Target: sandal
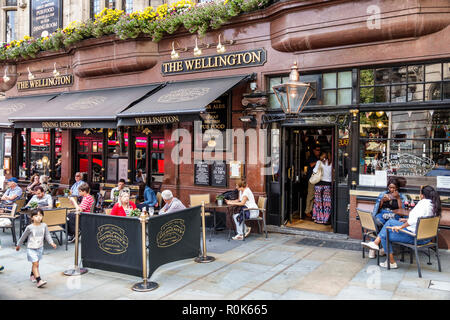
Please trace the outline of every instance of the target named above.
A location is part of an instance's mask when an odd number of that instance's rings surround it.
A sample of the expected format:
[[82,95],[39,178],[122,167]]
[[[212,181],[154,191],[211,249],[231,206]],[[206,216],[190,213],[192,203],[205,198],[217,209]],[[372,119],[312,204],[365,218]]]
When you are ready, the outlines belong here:
[[234,240],[241,240],[242,241],[244,239],[242,235],[237,235],[231,238]]

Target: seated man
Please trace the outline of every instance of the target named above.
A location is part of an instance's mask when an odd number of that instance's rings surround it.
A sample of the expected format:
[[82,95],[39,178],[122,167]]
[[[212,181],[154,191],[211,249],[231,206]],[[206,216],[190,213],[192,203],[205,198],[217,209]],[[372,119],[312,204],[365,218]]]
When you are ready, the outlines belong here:
[[114,201],[118,196],[121,192],[126,192],[130,194],[130,189],[127,187],[125,187],[125,183],[126,183],[124,179],[120,179],[118,183],[118,186],[112,189],[111,192],[110,199]]
[[39,208],[46,209],[52,209],[53,207],[53,200],[51,195],[50,194],[46,194],[44,188],[41,186],[37,186],[33,188],[34,194],[34,195],[26,205],[25,208],[30,208],[30,206],[33,202],[37,204]]
[[145,185],[144,196],[144,202],[141,203],[136,206],[141,210],[145,207],[147,210],[148,211],[149,211],[149,207],[154,207],[158,206],[158,203],[157,198],[153,190],[147,185],[146,187]]
[[75,175],[75,182],[70,189],[70,194],[73,196],[80,197],[78,189],[80,185],[81,185],[85,182],[82,179],[82,174],[81,172],[77,172]]
[[165,203],[164,207],[159,211],[159,214],[164,214],[178,211],[186,208],[183,204],[179,199],[175,198],[170,190],[164,190],[161,195]]
[[5,207],[9,208],[13,205],[15,201],[20,199],[22,195],[22,190],[18,185],[18,179],[14,177],[7,180],[8,184],[8,188],[4,194],[1,199],[0,207],[6,208]]

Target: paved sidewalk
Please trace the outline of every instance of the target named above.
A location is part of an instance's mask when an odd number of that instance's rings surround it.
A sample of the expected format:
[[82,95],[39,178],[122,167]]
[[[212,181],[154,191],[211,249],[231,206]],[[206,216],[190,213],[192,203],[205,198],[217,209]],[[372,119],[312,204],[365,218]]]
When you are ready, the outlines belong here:
[[0,237],[2,244],[0,251],[0,263],[6,267],[0,275],[0,299],[48,299],[52,300],[69,299],[150,299],[211,300],[294,299],[298,300],[313,299],[325,300],[330,299],[450,299],[450,251],[441,250],[442,273],[438,272],[436,259],[432,258],[432,265],[428,267],[426,257],[422,256],[423,278],[418,278],[416,263],[410,265],[408,255],[403,263],[398,261],[399,269],[389,271],[376,266],[376,259],[362,259],[361,252],[356,250],[353,242],[353,250],[330,248],[298,244],[305,236],[269,233],[269,239],[253,234],[244,242],[226,241],[226,232],[214,235],[212,242],[207,241],[208,253],[216,258],[215,263],[199,264],[190,259],[175,262],[164,265],[155,272],[150,280],[159,283],[159,288],[151,292],[141,293],[132,291],[131,287],[142,279],[132,276],[92,269],[86,275],[75,277],[66,277],[61,272],[72,267],[74,256],[74,244],[69,244],[69,250],[65,251],[64,246],[53,249],[46,244],[44,255],[40,268],[42,278],[48,281],[46,288],[38,289],[29,281],[30,265],[26,258],[26,251],[23,247],[19,253],[13,249],[10,231],[3,233],[0,228]]

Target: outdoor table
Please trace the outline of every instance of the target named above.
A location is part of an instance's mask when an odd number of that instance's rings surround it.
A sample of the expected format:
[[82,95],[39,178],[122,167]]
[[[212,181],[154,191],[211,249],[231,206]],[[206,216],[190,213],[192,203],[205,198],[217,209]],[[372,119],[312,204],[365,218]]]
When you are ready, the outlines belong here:
[[236,205],[223,203],[222,205],[218,205],[215,201],[214,203],[209,203],[205,204],[205,211],[209,211],[213,213],[213,217],[214,221],[213,224],[213,228],[210,233],[210,240],[208,241],[211,241],[212,235],[213,230],[214,230],[215,233],[216,223],[216,215],[217,211],[221,211],[221,209],[225,209],[226,215],[226,228],[227,230],[231,230],[233,226],[233,221],[232,216],[233,212],[231,209],[235,207],[236,207]]

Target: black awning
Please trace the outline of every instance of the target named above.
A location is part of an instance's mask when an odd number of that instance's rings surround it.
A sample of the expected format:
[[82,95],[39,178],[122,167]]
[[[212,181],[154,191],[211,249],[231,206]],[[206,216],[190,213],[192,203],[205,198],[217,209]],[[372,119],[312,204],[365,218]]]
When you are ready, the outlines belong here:
[[8,98],[0,101],[0,127],[5,128],[13,128],[13,123],[8,120],[11,115],[16,114],[24,114],[28,110],[33,110],[33,109],[43,105],[55,97],[57,95],[53,94],[51,95],[29,96],[22,97]]
[[173,82],[168,83],[158,91],[129,108],[118,115],[119,121],[119,126],[156,125],[187,121],[200,120],[199,114],[206,111],[206,106],[223,94],[251,75],[243,75],[232,77],[207,79]]
[[31,108],[27,108],[21,112],[15,112],[8,117],[9,120],[14,122],[14,127],[55,128],[115,128],[117,125],[117,114],[152,92],[160,86],[159,84],[145,86],[116,88],[62,93],[51,100],[35,105]]

